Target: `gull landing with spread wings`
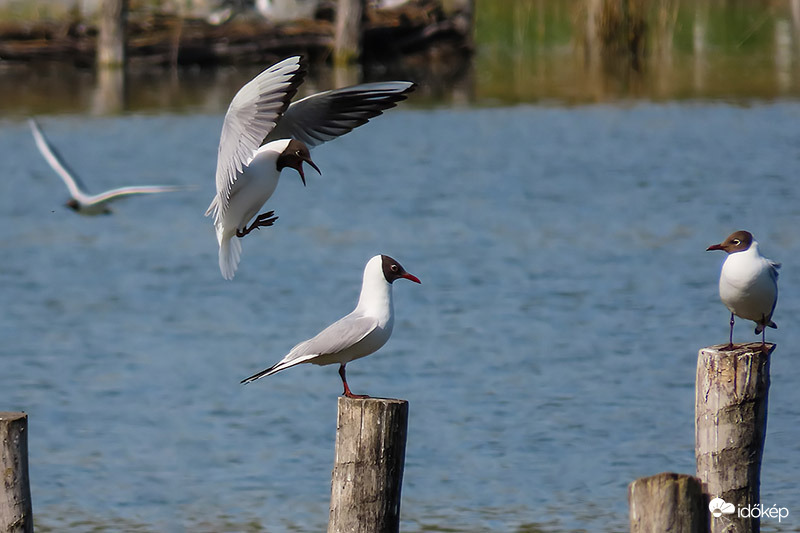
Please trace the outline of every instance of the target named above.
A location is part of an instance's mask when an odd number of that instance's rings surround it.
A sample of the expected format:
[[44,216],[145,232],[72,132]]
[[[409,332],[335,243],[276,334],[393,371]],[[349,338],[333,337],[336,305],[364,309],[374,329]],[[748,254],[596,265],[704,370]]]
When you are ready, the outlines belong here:
[[310,149],[350,132],[405,99],[415,86],[412,82],[400,81],[368,83],[317,93],[291,103],[307,71],[298,55],[283,60],[268,68],[242,87],[233,98],[224,118],[220,139],[216,171],[216,193],[205,215],[213,216],[219,251],[219,267],[224,279],[232,279],[238,267],[242,249],[240,239],[256,229],[273,225],[278,218],[273,211],[259,212],[275,191],[281,171],[286,167],[296,170],[305,186],[304,162],[321,173],[311,158]]

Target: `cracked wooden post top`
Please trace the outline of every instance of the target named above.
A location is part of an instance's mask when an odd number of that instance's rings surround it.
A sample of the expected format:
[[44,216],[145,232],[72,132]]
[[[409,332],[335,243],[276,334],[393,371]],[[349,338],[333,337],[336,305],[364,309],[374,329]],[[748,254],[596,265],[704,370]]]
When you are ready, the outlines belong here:
[[734,345],[731,350],[726,343],[700,349],[697,364],[695,426],[697,475],[702,481],[710,499],[719,498],[736,507],[736,512],[720,514],[711,518],[711,532],[734,531],[744,533],[759,532],[759,518],[739,515],[738,509],[760,504],[760,471],[766,433],[770,359],[775,349],[775,344],[748,343]]

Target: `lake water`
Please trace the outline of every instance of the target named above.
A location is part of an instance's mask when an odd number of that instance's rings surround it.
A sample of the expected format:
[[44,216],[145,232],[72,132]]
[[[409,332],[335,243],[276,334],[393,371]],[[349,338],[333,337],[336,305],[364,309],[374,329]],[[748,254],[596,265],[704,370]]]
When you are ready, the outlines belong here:
[[[800,399],[798,261],[800,250],[800,103],[791,102],[637,104],[417,109],[412,102],[313,153],[324,175],[309,174],[307,187],[287,171],[268,207],[281,216],[276,225],[247,236],[238,276],[230,283],[220,277],[211,222],[202,216],[213,194],[213,175],[222,111],[97,117],[54,115],[39,117],[46,133],[94,192],[124,184],[163,183],[193,186],[195,190],[122,202],[111,217],[83,218],[62,207],[67,192],[36,150],[26,123],[18,118],[0,118],[0,247],[4,311],[0,320],[0,409],[30,413],[30,467],[37,531],[241,532],[322,531],[327,523],[339,380],[335,367],[302,365],[244,387],[239,380],[279,360],[293,345],[353,309],[364,263],[375,253],[391,254],[424,284],[397,282],[394,287],[397,320],[393,337],[382,350],[347,367],[354,392],[407,399],[411,406],[400,525],[403,531],[506,532],[626,531],[628,521],[626,490],[631,480],[663,471],[694,473],[694,380],[697,349],[727,340],[728,312],[718,300],[716,285],[723,254],[704,251],[736,229],[751,229],[766,256],[783,263],[780,299],[768,340],[775,342],[761,501],[790,508],[788,521],[763,520],[763,531],[800,531]],[[737,323],[735,341],[755,341],[751,323]]]

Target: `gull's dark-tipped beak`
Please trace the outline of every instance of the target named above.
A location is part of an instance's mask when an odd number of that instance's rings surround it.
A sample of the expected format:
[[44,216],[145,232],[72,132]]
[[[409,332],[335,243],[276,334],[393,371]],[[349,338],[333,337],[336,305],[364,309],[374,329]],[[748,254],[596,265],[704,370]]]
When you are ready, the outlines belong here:
[[402,277],[416,283],[421,284],[421,282],[417,277],[412,274],[406,272],[400,276]]
[[304,175],[303,164],[301,163],[305,162],[309,164],[313,168],[321,175],[321,171],[317,166],[311,159],[310,157],[303,157],[298,163],[296,169],[300,175],[302,181],[304,186],[306,186],[306,180]]
[[321,175],[320,170],[311,158],[308,147],[301,141],[295,139],[291,139],[285,149],[277,158],[276,167],[279,172],[284,168],[289,167],[295,169],[300,176],[304,186],[306,186],[306,182],[303,167],[303,162],[307,163]]
[[317,165],[314,163],[310,157],[309,157],[302,159],[318,172],[319,175],[321,175],[321,172]]
[[724,250],[724,247],[721,245],[723,244],[716,244],[709,246],[706,250],[706,251],[719,250]]

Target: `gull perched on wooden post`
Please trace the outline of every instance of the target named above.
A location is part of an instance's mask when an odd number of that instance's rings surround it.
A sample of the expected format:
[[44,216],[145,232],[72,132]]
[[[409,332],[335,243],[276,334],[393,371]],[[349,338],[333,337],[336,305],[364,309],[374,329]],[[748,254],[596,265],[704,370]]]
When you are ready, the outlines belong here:
[[350,361],[372,354],[384,345],[392,333],[394,321],[392,297],[392,284],[396,279],[404,278],[417,283],[421,283],[417,277],[409,273],[394,259],[385,255],[376,255],[368,261],[364,270],[361,293],[356,308],[349,314],[329,326],[314,337],[298,344],[280,361],[274,365],[243,380],[242,383],[248,383],[302,363],[312,363],[317,365],[340,364],[339,373],[343,383],[344,396],[355,398],[366,398],[367,396],[355,395],[351,392],[346,379],[345,367]]
[[756,322],[755,335],[762,334],[762,345],[765,345],[765,327],[778,328],[772,318],[777,301],[778,291],[777,283],[779,264],[760,255],[757,242],[748,231],[737,231],[727,237],[722,243],[709,246],[706,251],[723,250],[728,254],[722,268],[719,283],[719,291],[721,300],[731,312],[729,344],[729,349],[733,348],[732,338],[734,325],[734,315],[744,319]]

